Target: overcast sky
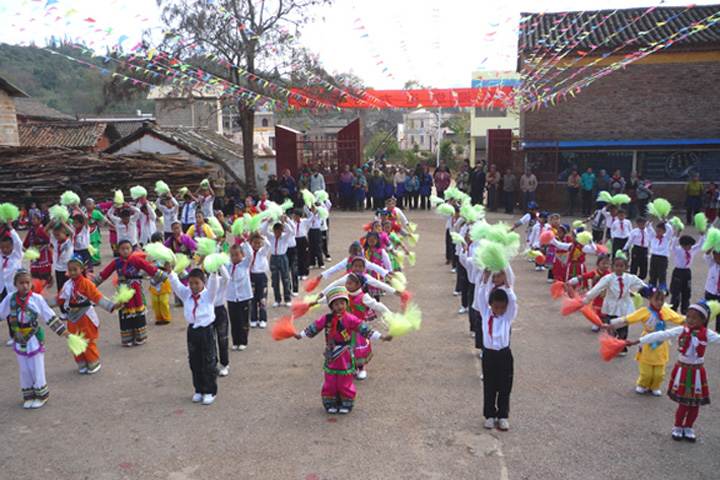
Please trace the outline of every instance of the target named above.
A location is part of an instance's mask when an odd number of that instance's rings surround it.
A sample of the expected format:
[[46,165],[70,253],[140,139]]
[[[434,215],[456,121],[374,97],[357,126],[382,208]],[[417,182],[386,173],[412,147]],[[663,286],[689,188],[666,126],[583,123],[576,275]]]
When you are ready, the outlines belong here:
[[[579,10],[610,8],[649,7],[660,3],[630,0],[582,1],[558,0],[510,0],[503,2],[457,0],[336,0],[333,6],[318,8],[316,12],[317,20],[305,29],[301,39],[302,44],[320,56],[329,73],[353,70],[369,87],[399,90],[411,78],[432,87],[468,87],[474,70],[514,70],[519,12]],[[115,43],[123,36],[128,37],[124,46],[131,47],[136,44],[143,29],[155,27],[159,33],[162,29],[154,0],[0,0],[0,41],[12,44],[44,43],[44,39],[52,35],[86,41],[99,51],[104,51],[103,42]],[[688,2],[679,2],[662,2],[662,5],[683,5]]]

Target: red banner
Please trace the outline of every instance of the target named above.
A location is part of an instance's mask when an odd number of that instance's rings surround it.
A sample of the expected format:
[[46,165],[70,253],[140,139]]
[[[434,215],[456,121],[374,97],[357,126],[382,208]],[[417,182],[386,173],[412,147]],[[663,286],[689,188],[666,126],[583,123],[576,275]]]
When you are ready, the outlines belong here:
[[352,96],[346,95],[338,101],[333,98],[322,96],[314,96],[306,91],[298,89],[292,89],[293,93],[298,94],[289,98],[290,104],[297,107],[308,108],[318,108],[317,103],[309,101],[308,97],[323,103],[342,108],[354,109],[359,108],[401,108],[412,109],[416,108],[461,107],[485,107],[507,108],[513,106],[515,100],[512,86],[446,89],[402,90],[366,90],[358,96]]

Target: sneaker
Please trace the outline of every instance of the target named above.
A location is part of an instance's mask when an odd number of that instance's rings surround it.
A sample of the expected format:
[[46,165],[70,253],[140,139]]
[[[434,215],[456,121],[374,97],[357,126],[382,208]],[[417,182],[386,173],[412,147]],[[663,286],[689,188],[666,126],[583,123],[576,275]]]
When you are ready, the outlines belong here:
[[250,327],[253,328],[254,328],[258,327],[258,323],[257,321],[253,321],[250,323]]
[[655,396],[662,396],[662,390],[658,390],[660,389],[656,390],[652,390],[652,395]]
[[350,413],[350,409],[349,408],[341,407],[338,411],[339,414],[346,414]]
[[198,403],[203,399],[203,395],[199,393],[195,393],[192,398],[192,402],[194,403]]
[[288,301],[284,303],[284,306],[290,308],[292,305],[293,304],[289,301]]
[[507,431],[509,428],[509,424],[507,419],[505,418],[501,418],[498,422],[498,427],[500,430]]
[[483,357],[483,351],[481,348],[478,353],[478,358],[482,359]]
[[260,329],[261,328],[266,328],[267,324],[265,321],[260,321],[258,325]]
[[211,394],[204,394],[202,398],[202,404],[205,405],[209,405],[213,403],[215,399],[215,395]]
[[223,377],[228,375],[229,374],[229,370],[228,366],[221,366],[219,372],[219,376]]
[[538,265],[538,266],[535,267],[535,270],[538,271],[542,271],[543,269],[543,267]]
[[474,338],[476,337],[476,332],[471,332],[471,337]]
[[238,345],[233,345],[231,348],[231,350],[236,351],[240,348],[239,347]]
[[332,261],[332,258],[329,256],[328,256],[324,259],[328,262]]
[[683,439],[684,433],[684,429],[681,427],[674,426],[672,429],[672,433],[671,433],[673,440],[677,441],[681,441]]
[[294,297],[298,297],[299,293],[298,295],[298,292],[292,292],[292,296]]
[[462,293],[458,291],[454,291],[456,292],[453,292],[453,296],[460,296],[461,294]]
[[25,409],[29,409],[33,408],[32,406],[34,403],[34,399],[32,400],[28,400],[24,402],[23,407]]
[[87,370],[87,374],[90,375],[96,373],[101,370],[101,365],[99,364],[93,369],[89,369]]
[[465,307],[461,307],[458,312],[459,314],[463,314],[468,312],[468,309]]
[[80,374],[87,374],[88,372],[88,368],[86,367],[84,367],[78,370],[79,375]]
[[622,351],[617,355],[621,357],[622,357],[626,356],[628,352],[623,350],[624,351]]
[[327,413],[332,414],[337,414],[338,412],[338,408],[336,407],[330,407],[326,409]]
[[359,380],[363,380],[367,378],[367,371],[364,369],[360,370],[359,369],[356,373],[356,378]]
[[14,342],[14,341],[15,340],[11,339],[6,342],[6,346],[12,346]]
[[272,306],[275,308],[279,307],[280,305],[280,303],[276,301],[277,302],[274,302]]
[[551,278],[547,279],[547,283],[551,283],[551,284],[555,282],[555,280],[553,279],[549,279]]
[[451,268],[451,273],[454,274],[458,271],[454,268],[452,270]]
[[[31,408],[35,409],[40,408],[47,402],[47,399],[42,400],[40,399],[35,399],[32,404]],[[685,429],[688,430],[692,431],[692,429]],[[686,439],[687,437],[687,432],[686,434]],[[693,437],[694,439],[694,434]]]
[[686,428],[688,427],[684,428],[684,438],[690,442],[693,443],[696,441],[696,437],[693,428]]
[[239,351],[242,351],[246,349],[248,347],[245,345],[239,345],[238,348]]
[[635,388],[636,393],[640,394],[644,394],[647,393],[648,389],[640,386],[636,386],[636,390]]
[[495,419],[493,418],[490,418],[486,419],[484,426],[487,429],[491,429],[495,427]]
[[319,268],[324,270],[326,268],[325,265],[320,266]]

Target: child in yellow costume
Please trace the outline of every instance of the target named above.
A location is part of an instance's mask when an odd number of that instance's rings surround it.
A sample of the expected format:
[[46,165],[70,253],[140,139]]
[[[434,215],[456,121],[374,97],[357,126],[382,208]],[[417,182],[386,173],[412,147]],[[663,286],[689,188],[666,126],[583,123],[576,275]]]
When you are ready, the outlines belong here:
[[[684,317],[676,312],[669,306],[664,303],[668,292],[664,284],[657,287],[651,285],[642,289],[639,294],[649,300],[649,306],[640,308],[630,315],[613,319],[609,324],[614,328],[626,327],[631,324],[642,322],[644,329],[641,337],[654,332],[664,331],[667,323],[671,322],[679,325],[683,323]],[[665,367],[669,359],[669,347],[667,341],[658,341],[641,347],[636,357],[639,367],[640,375],[637,381],[636,392],[642,394],[650,390],[654,396],[662,396],[660,386],[665,376]]]
[[[172,290],[169,278],[159,282],[151,280],[149,289],[150,293],[152,307],[155,315],[156,325],[167,325],[172,321],[170,312],[169,301]],[[163,244],[164,240],[164,235],[160,232],[152,233],[151,242],[156,243]],[[166,272],[169,274],[171,270],[170,265],[164,262],[159,261],[154,263],[157,268]]]

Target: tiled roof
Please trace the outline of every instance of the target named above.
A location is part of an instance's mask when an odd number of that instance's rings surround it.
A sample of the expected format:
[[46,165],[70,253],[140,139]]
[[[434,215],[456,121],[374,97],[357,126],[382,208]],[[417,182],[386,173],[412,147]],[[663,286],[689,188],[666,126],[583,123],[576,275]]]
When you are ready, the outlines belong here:
[[20,146],[25,147],[56,147],[79,148],[91,148],[96,147],[106,128],[106,124],[102,123],[87,123],[65,124],[50,123],[48,124],[22,124],[18,125],[18,130],[20,141]]
[[[649,11],[648,7],[617,10],[547,13],[523,13],[518,45],[519,52],[533,51],[539,46],[553,48],[580,36],[582,31],[591,32],[575,46],[575,51],[588,51],[590,55],[603,53],[626,45],[634,51],[640,48],[663,42],[674,34],[684,28],[689,32],[693,31],[694,25],[720,11],[720,5],[705,5],[688,8],[684,7],[658,7]],[[685,38],[676,37],[671,50],[706,50],[717,48],[720,43],[720,21]]]
[[0,76],[0,90],[7,92],[11,96],[16,97],[26,97],[30,96],[23,91],[5,79]]
[[15,102],[16,112],[18,117],[23,117],[33,119],[68,121],[74,121],[75,118],[52,108],[39,101],[32,98],[16,98]]

